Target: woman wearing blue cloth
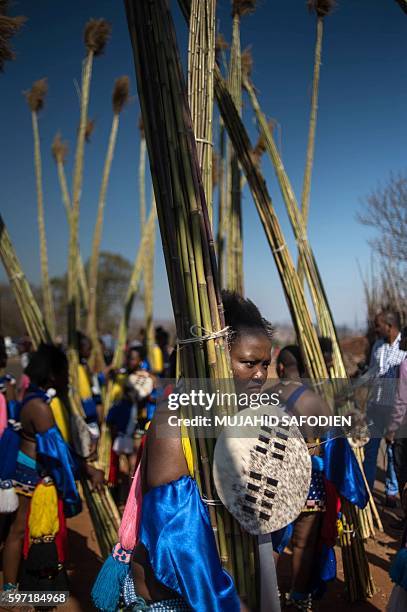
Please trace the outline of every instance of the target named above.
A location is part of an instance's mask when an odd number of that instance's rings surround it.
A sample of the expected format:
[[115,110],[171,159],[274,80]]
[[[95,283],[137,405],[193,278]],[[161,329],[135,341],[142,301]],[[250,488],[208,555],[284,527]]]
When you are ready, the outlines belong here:
[[[81,510],[81,502],[75,481],[77,474],[77,464],[67,443],[68,435],[68,419],[63,417],[61,399],[66,397],[68,385],[68,363],[64,353],[52,345],[41,345],[30,361],[25,372],[30,379],[30,386],[14,419],[0,441],[0,488],[11,500],[10,493],[15,494],[16,506],[8,509],[12,512],[11,524],[3,552],[4,590],[15,589],[18,583],[23,544],[27,555],[33,557],[33,551],[37,551],[36,567],[40,573],[48,569],[44,558],[45,550],[51,553],[50,562],[57,573],[61,569],[59,561],[63,553],[63,544],[58,535],[63,531],[64,516],[72,516]],[[85,469],[94,486],[100,486],[100,474],[91,466],[86,465]],[[44,546],[56,542],[53,547]],[[42,545],[36,550],[34,544]]]
[[[147,434],[140,467],[142,502],[140,525],[132,528],[138,532],[137,542],[133,550],[115,550],[96,581],[92,596],[98,608],[104,610],[116,610],[118,605],[113,596],[113,560],[122,561],[128,554],[129,570],[122,573],[118,562],[116,569],[123,602],[127,610],[171,611],[192,610],[199,612],[236,612],[247,610],[246,606],[239,598],[231,576],[222,568],[209,518],[208,510],[201,498],[180,430],[169,427],[167,406],[163,404],[157,410]],[[226,324],[229,328],[228,341],[234,378],[237,392],[251,394],[259,393],[266,380],[271,358],[271,327],[253,303],[234,293],[224,292],[222,296]]]
[[[292,587],[286,603],[298,610],[312,610],[311,589],[311,582],[317,557],[317,553],[323,518],[326,508],[326,494],[322,470],[323,460],[319,455],[321,447],[315,445],[323,432],[305,427],[301,430],[309,446],[314,449],[309,451],[312,456],[312,475],[309,495],[302,512],[292,525],[272,535],[277,562],[279,555],[291,539],[293,552],[292,559],[292,576],[291,581]],[[286,413],[298,416],[330,416],[330,408],[322,398],[302,382],[305,370],[299,346],[290,345],[281,349],[277,359],[277,371],[280,381],[271,391],[278,393]]]
[[[306,425],[300,429],[308,445],[312,466],[311,484],[305,506],[296,520],[285,528],[272,534],[272,538],[276,560],[290,542],[292,547],[292,565],[291,588],[286,600],[286,606],[305,612],[312,610],[312,597],[320,597],[325,588],[325,583],[336,578],[336,563],[333,549],[337,535],[337,524],[340,495],[360,508],[364,508],[368,500],[368,495],[360,468],[347,439],[343,436],[330,437],[329,432]],[[277,371],[280,381],[271,391],[278,393],[286,413],[298,418],[303,416],[324,417],[331,415],[330,408],[324,399],[302,382],[306,372],[299,347],[294,344],[281,349],[277,362]],[[322,444],[321,437],[325,438]]]

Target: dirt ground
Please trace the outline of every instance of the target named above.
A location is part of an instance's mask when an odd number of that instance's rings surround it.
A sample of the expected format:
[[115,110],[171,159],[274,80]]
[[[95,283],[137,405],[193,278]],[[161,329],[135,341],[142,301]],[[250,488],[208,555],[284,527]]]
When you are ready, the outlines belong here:
[[[392,511],[383,508],[384,497],[382,485],[379,481],[375,495],[384,526],[384,533],[376,532],[376,540],[370,540],[366,547],[368,556],[377,590],[375,595],[370,601],[350,604],[346,599],[340,549],[336,551],[338,563],[338,573],[336,581],[329,585],[328,592],[323,600],[314,604],[315,611],[325,612],[335,607],[336,612],[348,611],[363,612],[384,611],[392,588],[388,573],[389,565],[398,548],[401,533],[391,529],[391,525],[400,513],[400,510]],[[69,602],[65,605],[58,608],[61,612],[85,612],[94,610],[90,598],[90,590],[101,563],[97,542],[87,510],[85,509],[79,516],[68,520],[70,561],[68,567],[68,572],[71,584],[71,590]],[[289,561],[288,554],[282,565],[281,585],[283,589],[288,586],[288,570]]]

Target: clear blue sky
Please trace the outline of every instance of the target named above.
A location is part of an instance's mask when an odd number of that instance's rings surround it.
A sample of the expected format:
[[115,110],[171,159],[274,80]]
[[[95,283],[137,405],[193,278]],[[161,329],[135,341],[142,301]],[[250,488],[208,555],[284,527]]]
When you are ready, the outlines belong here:
[[[67,267],[67,229],[56,172],[49,148],[58,129],[72,146],[67,171],[71,172],[79,106],[74,81],[79,79],[83,54],[82,35],[85,22],[91,17],[106,17],[112,24],[112,37],[104,56],[95,60],[89,114],[97,122],[91,145],[87,145],[81,215],[81,240],[84,257],[89,256],[100,179],[111,120],[111,91],[115,77],[130,74],[133,100],[123,114],[108,193],[103,248],[133,259],[139,238],[137,177],[139,141],[137,125],[139,113],[133,61],[122,1],[118,0],[72,0],[68,4],[51,0],[14,0],[13,13],[26,15],[29,19],[14,44],[18,60],[7,64],[5,74],[0,76],[1,90],[0,147],[1,209],[28,278],[38,283],[40,270],[36,220],[36,202],[30,114],[22,94],[37,79],[47,76],[50,90],[40,120],[43,160],[46,222],[51,275],[61,274]],[[368,233],[354,218],[362,198],[391,172],[406,168],[407,140],[406,116],[407,100],[407,18],[393,0],[340,0],[334,13],[326,20],[315,166],[311,199],[309,234],[337,323],[363,324],[365,309],[357,261],[365,268],[369,263]],[[257,13],[242,20],[242,46],[251,44],[255,62],[253,76],[264,111],[281,124],[283,160],[299,197],[301,189],[307,137],[315,29],[315,21],[307,12],[304,0],[260,0]],[[244,258],[247,295],[259,304],[266,316],[277,322],[288,321],[288,313],[273,261],[247,187],[244,193]],[[156,263],[155,313],[158,318],[171,318],[171,309],[161,250]],[[291,232],[270,162],[264,158],[263,169],[284,231],[292,247]],[[230,40],[230,1],[218,1],[219,30]],[[182,54],[186,55],[187,32],[175,0],[171,0]],[[243,113],[254,142],[257,135],[247,99]]]

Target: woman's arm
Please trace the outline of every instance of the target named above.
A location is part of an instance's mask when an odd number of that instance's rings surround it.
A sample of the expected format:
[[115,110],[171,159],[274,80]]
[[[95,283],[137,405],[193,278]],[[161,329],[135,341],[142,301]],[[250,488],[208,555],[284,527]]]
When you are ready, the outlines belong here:
[[55,422],[52,411],[49,405],[44,402],[40,399],[34,399],[26,405],[23,409],[33,429],[33,433],[43,433],[45,432],[55,425]]
[[188,467],[183,452],[180,428],[168,425],[168,417],[174,415],[174,412],[169,412],[165,403],[158,407],[147,433],[147,439],[142,461],[142,468],[144,472],[144,484],[146,491],[152,488],[177,480],[182,476],[189,474]]

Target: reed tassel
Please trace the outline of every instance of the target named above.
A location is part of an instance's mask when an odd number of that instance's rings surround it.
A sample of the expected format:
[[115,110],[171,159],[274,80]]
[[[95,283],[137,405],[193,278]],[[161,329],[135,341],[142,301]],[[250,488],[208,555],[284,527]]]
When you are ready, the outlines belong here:
[[10,41],[14,35],[18,32],[26,20],[26,17],[20,16],[12,17],[8,15],[8,0],[2,0],[0,4],[0,72],[3,72],[6,61],[10,61],[15,59],[15,55],[10,45]]
[[42,79],[35,82],[30,90],[24,94],[31,112],[34,146],[34,163],[36,179],[38,227],[39,232],[40,250],[42,293],[44,312],[47,326],[50,331],[51,337],[55,337],[56,329],[55,314],[49,275],[46,233],[45,228],[43,191],[42,170],[42,165],[39,130],[38,123],[38,113],[42,110],[48,87],[46,79]]

